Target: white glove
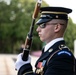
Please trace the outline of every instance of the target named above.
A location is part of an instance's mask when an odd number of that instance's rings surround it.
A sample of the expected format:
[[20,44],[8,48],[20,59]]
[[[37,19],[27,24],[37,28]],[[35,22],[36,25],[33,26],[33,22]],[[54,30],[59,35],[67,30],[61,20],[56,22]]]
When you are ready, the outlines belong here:
[[23,61],[22,58],[22,53],[20,53],[17,58],[17,60],[15,64],[15,69],[18,71],[22,65],[23,66],[25,64],[31,63],[31,58],[30,54],[27,61]]

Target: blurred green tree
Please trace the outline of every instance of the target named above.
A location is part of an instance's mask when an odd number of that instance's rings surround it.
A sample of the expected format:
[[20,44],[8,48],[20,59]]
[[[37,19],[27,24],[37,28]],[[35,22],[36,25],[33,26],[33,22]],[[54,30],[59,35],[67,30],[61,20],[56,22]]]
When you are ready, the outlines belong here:
[[[3,53],[17,53],[18,51],[18,49],[20,45],[22,42],[23,41],[25,41],[28,31],[29,31],[32,19],[32,17],[36,1],[30,0],[11,0],[10,3],[11,4],[8,4],[3,0],[1,1],[0,2],[0,52]],[[32,50],[37,48],[37,49],[41,47],[41,46],[34,44],[37,43],[41,43],[37,40],[39,40],[37,36],[36,30],[34,33],[35,33],[34,40],[36,41],[33,41],[33,45],[31,45],[35,47],[32,47]],[[42,6],[44,5],[48,5],[45,3],[44,2]]]

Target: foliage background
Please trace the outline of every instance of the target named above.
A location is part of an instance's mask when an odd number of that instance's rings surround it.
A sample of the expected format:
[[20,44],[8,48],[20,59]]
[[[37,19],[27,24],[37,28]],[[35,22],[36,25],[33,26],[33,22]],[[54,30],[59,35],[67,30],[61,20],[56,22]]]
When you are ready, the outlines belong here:
[[[36,2],[36,0],[11,0],[10,4],[8,4],[5,2],[3,1],[5,0],[1,0],[0,3],[0,53],[14,53],[14,54],[19,52],[21,44],[24,43],[28,32],[32,21],[32,17],[34,9]],[[68,45],[72,52],[73,52],[74,49],[73,44],[73,43],[76,38],[76,33],[75,28],[76,30],[76,24],[73,23],[71,17],[68,24],[68,26],[65,36],[66,44]],[[32,45],[31,50],[40,50],[42,48],[43,44],[39,39],[39,38],[36,31],[36,25],[34,31],[33,35],[34,33],[33,41]],[[49,6],[44,2],[43,1],[42,6]]]

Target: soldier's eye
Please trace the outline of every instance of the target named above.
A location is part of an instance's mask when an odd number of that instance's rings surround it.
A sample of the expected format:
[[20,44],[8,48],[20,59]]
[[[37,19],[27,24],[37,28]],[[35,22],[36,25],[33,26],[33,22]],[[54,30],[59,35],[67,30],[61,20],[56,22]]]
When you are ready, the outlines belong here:
[[38,26],[41,28],[45,28],[46,27],[46,23],[44,23]]

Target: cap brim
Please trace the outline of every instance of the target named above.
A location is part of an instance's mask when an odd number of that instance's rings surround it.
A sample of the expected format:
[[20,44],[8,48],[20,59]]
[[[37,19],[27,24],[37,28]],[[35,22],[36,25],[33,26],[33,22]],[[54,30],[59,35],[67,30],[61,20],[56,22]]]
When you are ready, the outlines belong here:
[[36,23],[36,25],[41,25],[39,24],[45,23],[51,21],[51,19],[39,19]]

